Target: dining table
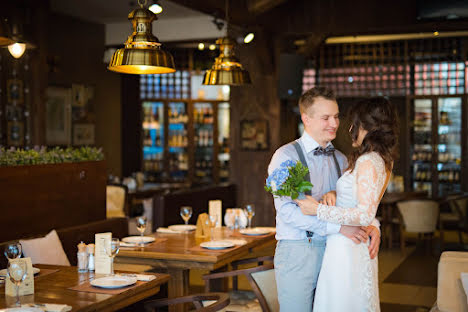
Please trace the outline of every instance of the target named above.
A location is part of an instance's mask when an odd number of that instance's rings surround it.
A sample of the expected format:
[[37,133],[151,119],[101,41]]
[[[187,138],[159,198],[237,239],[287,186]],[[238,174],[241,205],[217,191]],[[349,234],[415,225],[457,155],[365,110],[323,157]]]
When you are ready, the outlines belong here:
[[[189,295],[189,271],[192,269],[198,269],[212,271],[224,271],[230,262],[258,253],[276,244],[275,235],[275,231],[271,230],[262,235],[244,235],[238,230],[232,230],[226,227],[214,228],[214,241],[229,240],[236,242],[242,241],[243,245],[235,245],[235,247],[218,250],[212,250],[203,248],[199,245],[204,242],[210,241],[209,235],[205,237],[195,237],[195,231],[169,234],[163,233],[153,233],[152,236],[156,239],[154,243],[148,244],[144,247],[125,248],[121,248],[115,260],[118,263],[138,264],[149,265],[157,269],[161,269],[168,273],[170,277],[168,284],[168,294],[169,298],[173,298]],[[212,285],[211,290],[221,291],[225,291],[226,283],[221,281],[216,285]],[[182,306],[178,307],[171,308],[172,311],[183,311],[186,309]]]
[[[92,272],[79,273],[76,266],[65,266],[36,264],[33,266],[41,271],[34,277],[34,294],[21,296],[21,305],[27,305],[40,306],[44,304],[65,304],[72,307],[72,311],[86,312],[91,311],[101,311],[103,312],[119,310],[158,293],[162,284],[165,284],[169,279],[169,275],[157,273],[143,273],[149,275],[153,275],[155,278],[149,281],[138,281],[134,284],[123,288],[115,289],[96,288],[89,283],[94,279],[105,275],[96,274]],[[5,287],[3,284],[0,288],[0,309],[12,306],[15,302],[15,297],[5,296]]]

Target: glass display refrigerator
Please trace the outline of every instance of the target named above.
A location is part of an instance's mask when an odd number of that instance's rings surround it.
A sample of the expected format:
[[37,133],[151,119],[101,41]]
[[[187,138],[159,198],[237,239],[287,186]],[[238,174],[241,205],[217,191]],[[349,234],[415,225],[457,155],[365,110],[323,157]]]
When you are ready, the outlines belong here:
[[446,96],[422,96],[411,98],[411,105],[413,120],[410,131],[410,156],[411,188],[416,191],[427,191],[431,197],[438,198],[464,191],[462,168],[462,159],[467,158],[463,153],[465,143],[462,139],[466,130],[463,126],[465,110],[463,109],[465,100],[464,96],[448,95]]

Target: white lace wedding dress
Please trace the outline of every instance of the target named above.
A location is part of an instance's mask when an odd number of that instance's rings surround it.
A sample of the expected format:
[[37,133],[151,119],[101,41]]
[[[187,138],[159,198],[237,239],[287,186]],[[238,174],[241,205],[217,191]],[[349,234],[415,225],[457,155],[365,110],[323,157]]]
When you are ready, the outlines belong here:
[[[371,261],[368,250],[368,244],[357,244],[339,233],[327,236],[326,248],[316,290],[313,312],[321,312],[348,311],[352,312],[371,311],[380,311],[378,285],[378,266],[377,257]],[[319,205],[317,213],[319,219],[334,223],[349,225],[369,225],[374,218],[380,201],[384,184],[388,181],[384,162],[378,153],[372,152],[361,156],[357,159],[355,168],[351,174],[348,170],[337,182],[337,193],[336,206]]]

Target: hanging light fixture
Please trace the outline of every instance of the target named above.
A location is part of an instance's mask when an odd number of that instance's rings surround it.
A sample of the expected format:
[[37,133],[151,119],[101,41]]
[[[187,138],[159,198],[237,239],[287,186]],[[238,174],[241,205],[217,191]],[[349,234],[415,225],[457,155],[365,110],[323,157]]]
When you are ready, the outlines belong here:
[[[239,85],[250,84],[251,82],[249,73],[243,67],[234,54],[234,47],[235,43],[234,40],[228,37],[220,38],[216,41],[220,48],[220,55],[216,58],[212,68],[206,71],[203,81],[203,85]],[[228,8],[229,0],[226,0],[226,20],[227,34],[228,32],[229,19]]]
[[142,4],[141,0],[137,0],[140,7],[134,10],[128,15],[128,19],[132,21],[133,29],[133,33],[128,37],[124,48],[118,49],[113,55],[108,68],[109,70],[121,73],[134,74],[162,74],[175,72],[175,67],[173,58],[171,54],[161,49],[161,44],[158,39],[152,33],[152,22],[157,18],[155,14],[144,7],[146,4],[146,0]]
[[148,7],[150,8],[147,8],[155,14],[159,14],[163,11],[163,7],[160,5],[158,0],[153,0],[153,4]]
[[9,28],[7,24],[5,19],[1,18],[0,19],[0,46],[6,46],[10,45],[14,43],[14,41],[11,37],[10,29]]

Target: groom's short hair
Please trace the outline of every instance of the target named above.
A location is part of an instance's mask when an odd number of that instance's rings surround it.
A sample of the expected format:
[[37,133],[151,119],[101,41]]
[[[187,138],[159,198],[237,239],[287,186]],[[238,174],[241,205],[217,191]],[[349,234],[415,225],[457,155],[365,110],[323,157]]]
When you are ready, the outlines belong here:
[[315,87],[308,90],[304,93],[302,95],[299,100],[299,104],[300,112],[301,114],[306,112],[307,109],[312,106],[317,98],[321,97],[328,100],[335,101],[336,101],[336,97],[334,91],[330,89],[323,87]]

